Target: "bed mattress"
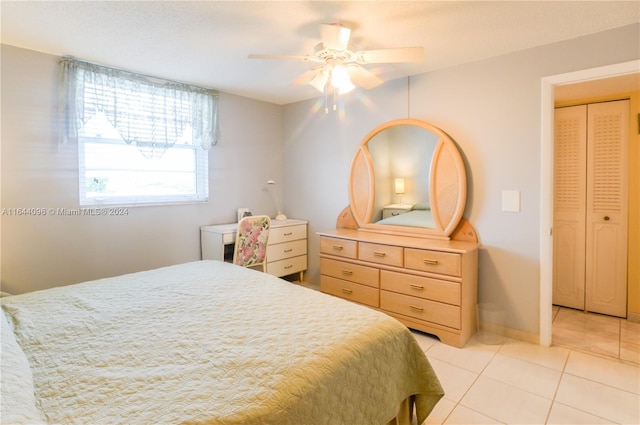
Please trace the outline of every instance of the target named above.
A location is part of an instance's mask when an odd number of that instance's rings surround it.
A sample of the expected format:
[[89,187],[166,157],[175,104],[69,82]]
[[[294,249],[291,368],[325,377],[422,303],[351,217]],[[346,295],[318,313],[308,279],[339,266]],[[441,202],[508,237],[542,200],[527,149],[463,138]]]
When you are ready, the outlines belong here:
[[432,228],[436,227],[434,219],[431,210],[414,210],[394,216],[389,217],[385,219],[379,220],[376,224],[403,226],[417,227]]
[[384,314],[290,283],[267,274],[217,261],[201,261],[2,298],[3,319],[2,354],[2,423],[37,422],[79,424],[170,424],[383,424],[395,417],[399,403],[414,394],[419,422],[423,420],[443,394],[439,381],[411,333],[400,323]]

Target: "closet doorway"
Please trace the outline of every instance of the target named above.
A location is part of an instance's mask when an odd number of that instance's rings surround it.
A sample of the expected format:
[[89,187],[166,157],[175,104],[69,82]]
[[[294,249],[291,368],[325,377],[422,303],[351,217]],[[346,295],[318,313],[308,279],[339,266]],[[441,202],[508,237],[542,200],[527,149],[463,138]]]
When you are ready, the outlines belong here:
[[618,100],[556,108],[554,116],[554,138],[553,295],[553,304],[576,309],[626,318],[627,312],[627,288],[628,164],[627,160],[628,144],[629,100]]
[[[539,345],[544,346],[551,346],[554,338],[552,324],[558,308],[552,305],[553,281],[553,223],[554,107],[577,104],[576,100],[595,101],[614,99],[613,95],[622,93],[631,99],[631,110],[633,118],[640,113],[639,105],[640,91],[640,60],[631,61],[543,77],[541,81],[541,184],[540,205],[541,215],[539,232],[540,254],[540,322]],[[640,214],[629,215],[629,258],[640,258],[640,244],[637,243],[640,238]],[[640,181],[640,168],[629,168],[630,181],[635,189],[629,192],[629,201],[633,211],[640,211],[637,186]],[[640,287],[640,264],[633,259],[629,264],[629,289],[632,294],[637,294]],[[640,305],[634,296],[629,296],[627,318],[640,323]],[[639,145],[634,142],[629,149],[629,159],[635,163],[640,156]],[[629,134],[635,139],[635,124],[633,124],[633,132]]]

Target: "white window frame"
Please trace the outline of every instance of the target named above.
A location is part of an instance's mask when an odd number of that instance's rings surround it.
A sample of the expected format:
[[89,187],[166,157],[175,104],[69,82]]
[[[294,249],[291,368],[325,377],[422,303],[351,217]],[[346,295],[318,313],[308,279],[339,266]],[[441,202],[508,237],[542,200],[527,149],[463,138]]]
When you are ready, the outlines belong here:
[[80,136],[78,140],[79,190],[79,205],[88,207],[107,206],[142,206],[205,202],[208,202],[208,152],[198,146],[178,144],[169,149],[184,149],[193,150],[195,154],[195,167],[194,174],[196,190],[193,194],[170,195],[172,194],[156,195],[143,194],[127,196],[117,195],[91,196],[87,194],[86,186],[87,182],[87,168],[85,162],[85,143],[97,143],[125,145],[132,150],[137,150],[136,145],[128,145],[122,140]]
[[[79,206],[141,206],[201,202],[208,201],[209,177],[208,162],[209,150],[216,145],[219,137],[218,116],[219,93],[215,90],[147,76],[83,61],[68,56],[60,58],[61,86],[59,109],[61,113],[61,143],[77,142],[78,158]],[[91,179],[101,186],[100,174],[104,175],[105,191],[95,187]],[[109,153],[108,145],[117,146]]]

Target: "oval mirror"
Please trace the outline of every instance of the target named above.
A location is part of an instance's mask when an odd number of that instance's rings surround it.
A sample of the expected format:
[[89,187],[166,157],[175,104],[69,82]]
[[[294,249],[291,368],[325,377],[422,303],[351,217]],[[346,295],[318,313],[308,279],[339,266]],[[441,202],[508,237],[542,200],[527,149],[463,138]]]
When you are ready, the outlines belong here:
[[453,140],[440,129],[420,120],[405,119],[388,122],[371,131],[361,143],[354,157],[351,167],[349,193],[351,210],[357,224],[361,229],[386,233],[448,238],[458,225],[462,217],[466,201],[466,174],[461,156]]

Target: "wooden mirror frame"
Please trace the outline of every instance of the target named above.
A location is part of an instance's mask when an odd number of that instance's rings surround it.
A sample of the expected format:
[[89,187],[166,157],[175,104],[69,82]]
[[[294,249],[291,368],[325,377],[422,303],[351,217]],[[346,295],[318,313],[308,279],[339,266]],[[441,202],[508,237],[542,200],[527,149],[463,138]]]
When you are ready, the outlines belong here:
[[[467,185],[465,168],[461,155],[452,139],[440,129],[426,122],[414,119],[401,119],[388,122],[377,127],[366,136],[360,144],[354,156],[351,166],[349,188],[350,207],[353,217],[359,229],[373,232],[445,239],[450,239],[452,234],[461,222],[466,202]],[[437,136],[438,140],[431,161],[429,192],[431,210],[435,224],[435,228],[388,225],[371,223],[375,201],[375,179],[373,163],[367,144],[378,134],[386,129],[400,125],[421,127]]]

